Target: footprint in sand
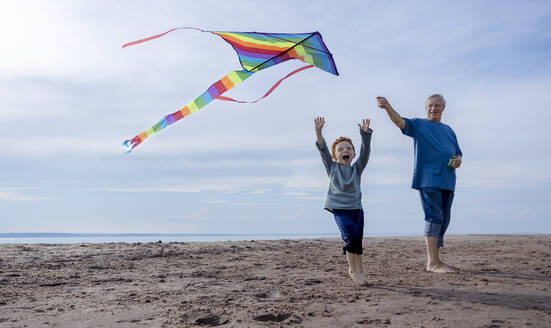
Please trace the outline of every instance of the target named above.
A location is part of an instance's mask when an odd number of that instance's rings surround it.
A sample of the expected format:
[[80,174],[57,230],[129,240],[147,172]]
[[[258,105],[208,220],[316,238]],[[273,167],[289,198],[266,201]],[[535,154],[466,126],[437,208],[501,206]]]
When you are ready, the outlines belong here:
[[293,313],[280,313],[276,315],[272,314],[267,314],[254,317],[253,318],[254,320],[262,322],[282,322],[291,317]]
[[197,325],[202,326],[216,326],[225,324],[229,321],[227,320],[222,320],[222,318],[218,316],[214,315],[209,315],[211,316],[207,316],[201,317],[196,319],[194,323]]
[[265,299],[271,298],[274,296],[270,293],[258,293],[254,295],[254,296],[258,298]]

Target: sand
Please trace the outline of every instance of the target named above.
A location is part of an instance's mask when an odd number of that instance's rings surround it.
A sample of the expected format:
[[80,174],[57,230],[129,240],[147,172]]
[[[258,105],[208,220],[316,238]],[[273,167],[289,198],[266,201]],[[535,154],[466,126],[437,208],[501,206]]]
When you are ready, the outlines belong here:
[[0,327],[195,327],[204,326],[239,327],[551,327],[551,235],[469,235],[448,237],[442,257],[450,263],[463,269],[460,273],[438,274],[424,272],[425,251],[422,237],[368,238],[364,240],[364,266],[370,287],[356,286],[347,275],[345,257],[341,255],[342,242],[337,239],[318,239],[197,243],[124,243],[49,245],[0,245]]

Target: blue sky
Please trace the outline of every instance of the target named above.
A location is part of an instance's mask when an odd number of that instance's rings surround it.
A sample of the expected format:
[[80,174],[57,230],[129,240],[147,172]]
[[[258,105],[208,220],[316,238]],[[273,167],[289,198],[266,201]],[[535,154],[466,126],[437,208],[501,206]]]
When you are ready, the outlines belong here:
[[[463,166],[459,169],[450,233],[551,233],[550,171],[551,71],[551,3],[547,1],[245,1],[4,1],[0,3],[0,36],[2,51],[0,66],[0,232],[173,233],[319,233],[338,232],[331,215],[322,210],[328,183],[315,143],[313,120],[317,115],[326,117],[325,137],[329,142],[342,135],[351,137],[359,145],[358,121],[368,116],[374,130],[371,159],[362,178],[367,234],[421,234],[423,216],[418,194],[410,188],[413,158],[412,140],[402,135],[376,105],[375,96],[387,96],[396,110],[406,117],[423,117],[425,96],[442,92],[448,103],[442,120],[454,128],[464,154]],[[122,50],[121,44],[181,26],[223,31],[320,32],[336,61],[340,77],[312,68],[287,80],[271,95],[257,104],[212,103],[146,141],[130,155],[124,155],[120,143],[151,126],[166,114],[178,110],[231,70],[241,68],[232,47],[214,35],[192,31],[176,31],[160,39]],[[291,61],[260,72],[227,94],[238,99],[257,99],[278,79],[303,63]]]

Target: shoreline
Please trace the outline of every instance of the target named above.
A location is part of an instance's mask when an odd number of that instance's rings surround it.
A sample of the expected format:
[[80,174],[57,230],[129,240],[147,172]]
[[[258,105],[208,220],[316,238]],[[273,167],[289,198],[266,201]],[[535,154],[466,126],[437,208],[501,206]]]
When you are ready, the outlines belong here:
[[[293,240],[326,239],[340,239],[340,235],[335,233],[289,234],[163,234],[129,233],[55,233],[0,233],[0,245],[26,245],[24,244],[53,245],[88,244],[121,243],[140,243],[144,244],[161,242],[166,243],[210,242],[243,241]],[[498,234],[454,234],[446,235],[446,238],[462,237],[489,236],[542,236],[551,235],[551,233],[522,233],[516,234],[500,233]],[[376,238],[423,238],[422,234],[366,234],[363,239]],[[162,237],[169,237],[168,239]]]
[[371,286],[358,288],[346,274],[346,260],[342,253],[342,241],[338,238],[322,238],[205,242],[119,243],[89,244],[0,244],[0,327],[74,327],[76,322],[81,327],[193,327],[208,326],[231,327],[276,327],[285,326],[308,327],[443,327],[513,327],[520,326],[545,327],[551,320],[551,234],[523,235],[450,235],[446,239],[442,254],[444,260],[463,269],[457,274],[432,274],[424,271],[425,251],[422,236],[369,236],[364,239],[364,270]]

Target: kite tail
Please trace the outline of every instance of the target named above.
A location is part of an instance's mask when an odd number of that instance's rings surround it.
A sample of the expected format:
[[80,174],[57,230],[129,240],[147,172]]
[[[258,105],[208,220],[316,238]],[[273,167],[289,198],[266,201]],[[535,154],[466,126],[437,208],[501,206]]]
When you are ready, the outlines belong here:
[[142,132],[131,139],[126,140],[121,144],[129,149],[124,153],[130,153],[135,148],[142,143],[145,139],[171,125],[186,116],[197,111],[228,90],[234,87],[255,73],[245,70],[239,71],[232,71],[221,79],[214,83],[201,95],[178,111],[169,114],[165,116],[157,123],[147,130]]
[[224,96],[215,96],[214,98],[219,100],[230,101],[240,103],[255,103],[265,98],[269,95],[286,79],[293,75],[306,69],[308,69],[314,67],[313,65],[306,65],[291,72],[279,80],[261,97],[253,101],[246,101],[236,100],[232,98]]
[[190,27],[180,27],[178,28],[174,28],[167,31],[163,33],[142,39],[130,42],[122,45],[122,49],[123,48],[134,45],[149,41],[163,36],[173,31],[183,29],[190,29],[199,31],[204,32],[210,32],[198,28]]

